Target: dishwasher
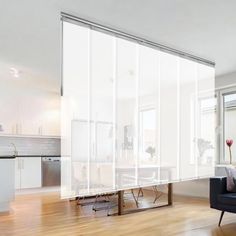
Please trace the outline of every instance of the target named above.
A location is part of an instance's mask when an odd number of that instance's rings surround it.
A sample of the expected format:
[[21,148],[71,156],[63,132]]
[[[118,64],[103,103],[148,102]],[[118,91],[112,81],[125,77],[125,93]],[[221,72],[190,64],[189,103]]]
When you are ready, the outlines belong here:
[[60,186],[61,182],[61,164],[60,157],[42,157],[42,185],[43,187],[56,186]]

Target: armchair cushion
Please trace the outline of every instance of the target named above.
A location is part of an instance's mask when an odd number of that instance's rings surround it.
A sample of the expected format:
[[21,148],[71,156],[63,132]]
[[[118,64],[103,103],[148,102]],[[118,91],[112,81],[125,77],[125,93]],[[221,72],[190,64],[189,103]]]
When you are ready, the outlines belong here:
[[226,170],[227,178],[227,191],[234,192],[236,192],[236,168],[232,167],[226,167],[225,170]]
[[232,205],[236,206],[236,193],[225,193],[227,194],[222,194],[218,195],[218,200],[219,204],[228,205]]

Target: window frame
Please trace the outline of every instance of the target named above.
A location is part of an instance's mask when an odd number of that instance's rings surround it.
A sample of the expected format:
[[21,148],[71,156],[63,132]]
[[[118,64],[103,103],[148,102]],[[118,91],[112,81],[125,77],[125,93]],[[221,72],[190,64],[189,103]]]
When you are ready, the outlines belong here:
[[[148,112],[154,110],[156,113],[156,108],[153,106],[146,106],[146,107],[139,110],[139,120],[140,124],[139,125],[140,135],[142,134],[141,142],[140,144],[142,152],[144,152],[144,148],[143,150],[144,145],[143,142],[144,144],[143,129],[143,116],[141,119],[141,115],[142,117],[144,112]],[[157,126],[157,120],[155,116],[156,124],[156,128]],[[157,149],[156,145],[155,144],[155,149]],[[142,120],[142,124],[141,122]],[[155,141],[157,141],[156,139]]]
[[218,89],[216,92],[218,107],[217,105],[218,110],[217,115],[217,130],[216,135],[218,150],[218,161],[217,159],[218,164],[227,164],[227,162],[225,156],[225,121],[224,102],[224,96],[232,94],[236,94],[236,86],[230,86],[230,87]]

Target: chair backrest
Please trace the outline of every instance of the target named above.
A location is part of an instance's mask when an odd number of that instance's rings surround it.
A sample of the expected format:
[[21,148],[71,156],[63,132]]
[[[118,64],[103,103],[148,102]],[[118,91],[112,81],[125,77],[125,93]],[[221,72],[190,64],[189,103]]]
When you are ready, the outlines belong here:
[[227,177],[214,177],[210,178],[210,204],[211,208],[219,209],[218,208],[218,195],[221,194],[227,193],[226,185],[227,179]]

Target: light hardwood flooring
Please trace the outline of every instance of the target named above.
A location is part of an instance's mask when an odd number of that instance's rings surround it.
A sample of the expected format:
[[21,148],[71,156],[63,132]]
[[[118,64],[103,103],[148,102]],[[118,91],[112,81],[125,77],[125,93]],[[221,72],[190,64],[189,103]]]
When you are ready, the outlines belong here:
[[[236,236],[236,214],[225,213],[221,228],[217,227],[220,212],[209,208],[209,202],[205,199],[178,197],[174,196],[174,205],[170,207],[165,207],[157,209],[149,210],[137,213],[118,216],[106,216],[106,212],[102,211],[95,213],[91,210],[91,206],[77,206],[75,201],[61,200],[58,193],[39,193],[41,194],[22,195],[18,195],[15,201],[12,205],[12,211],[8,214],[4,214],[0,215],[0,235],[3,236],[17,235],[15,236],[42,235],[49,236],[54,235],[58,236],[65,235],[100,235],[104,236],[108,235],[112,236],[117,235],[153,235],[157,236],[182,235],[200,236],[213,235],[217,236],[224,235],[231,236]],[[129,207],[133,204],[130,196],[125,205]],[[141,205],[146,205],[146,198],[142,198]],[[165,201],[164,198],[159,201]]]

